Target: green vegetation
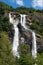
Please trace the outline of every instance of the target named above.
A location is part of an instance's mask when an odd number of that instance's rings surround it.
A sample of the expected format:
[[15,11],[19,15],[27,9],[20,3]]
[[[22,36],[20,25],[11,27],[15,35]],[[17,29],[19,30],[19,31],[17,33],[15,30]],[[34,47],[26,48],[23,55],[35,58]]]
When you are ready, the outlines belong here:
[[19,8],[19,7],[14,10],[18,12],[18,13],[25,14],[33,13],[34,9],[30,8],[22,7]]
[[0,14],[2,14],[6,11],[10,12],[8,11],[14,11],[14,8],[10,7],[12,6],[9,6],[6,4],[2,2],[0,2]]
[[[1,14],[0,19],[0,31],[4,31],[10,34],[7,35],[11,34],[9,35],[11,36],[12,35],[13,37],[13,31],[12,30],[13,26],[9,21],[9,17],[7,16],[5,16]],[[2,16],[3,16],[3,17],[2,18]]]
[[11,51],[12,50],[12,46],[10,41],[6,32],[1,32],[0,30],[0,65],[11,65],[12,64],[13,65],[14,61],[14,58]]
[[9,18],[7,17],[0,17],[0,30],[5,31],[9,31],[12,27],[12,26],[9,22]]
[[43,52],[42,54],[38,54],[36,63],[38,64],[36,65],[43,65]]
[[18,49],[21,56],[23,55],[23,56],[27,54],[30,54],[30,46],[27,44],[20,44],[19,47],[19,49]]
[[40,24],[40,23],[36,21],[32,21],[32,25],[29,27],[34,30],[43,37],[43,24]]

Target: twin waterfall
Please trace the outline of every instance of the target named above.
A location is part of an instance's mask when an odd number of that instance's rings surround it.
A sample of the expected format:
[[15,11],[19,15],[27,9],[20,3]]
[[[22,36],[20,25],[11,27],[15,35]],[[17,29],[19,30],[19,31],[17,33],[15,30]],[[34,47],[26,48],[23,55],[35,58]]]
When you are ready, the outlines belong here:
[[[13,16],[12,18],[10,13],[9,16],[10,23],[12,23],[14,27],[15,32],[14,35],[13,45],[13,49],[12,49],[13,51],[13,55],[18,57],[19,59],[20,56],[18,51],[19,41],[19,30],[17,26],[19,22],[17,21],[19,20],[14,20]],[[27,28],[26,23],[26,15],[24,15],[20,14],[21,18],[21,21],[20,22],[24,29],[30,31],[32,35],[32,52],[31,50],[32,54],[32,57],[36,58],[37,54],[37,50],[36,43],[36,39],[35,32],[30,29]]]

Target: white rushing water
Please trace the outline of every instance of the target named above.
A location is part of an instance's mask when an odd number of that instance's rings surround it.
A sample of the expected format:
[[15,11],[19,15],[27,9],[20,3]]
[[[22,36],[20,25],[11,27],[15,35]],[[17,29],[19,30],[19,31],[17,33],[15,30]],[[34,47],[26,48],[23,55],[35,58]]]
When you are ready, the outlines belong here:
[[20,13],[21,19],[21,21],[20,22],[22,26],[23,21],[22,17],[23,19],[23,15],[21,14]]
[[27,29],[26,24],[26,15],[24,15],[20,14],[21,18],[21,25],[26,29]]
[[36,40],[35,32],[30,29],[27,28],[26,23],[26,15],[22,15],[21,13],[20,17],[21,15],[21,21],[22,23],[21,24],[24,28],[32,33],[32,57],[34,57],[34,59],[37,55],[37,51]]
[[9,16],[10,23],[12,23],[14,27],[15,32],[14,33],[13,45],[12,52],[13,50],[13,55],[18,57],[19,58],[18,45],[19,47],[19,30],[17,26],[18,22],[18,20],[14,20],[13,16],[12,18],[10,13]]
[[13,45],[13,55],[18,57],[19,58],[18,45],[19,47],[19,30],[17,26],[18,25],[14,25],[15,35],[14,33]]
[[23,15],[23,23],[22,23],[24,28],[26,28],[26,15]]
[[36,39],[35,33],[32,31],[32,55],[35,59],[37,56],[37,50]]
[[13,16],[12,18],[10,12],[9,14],[9,19],[10,23],[14,24],[13,23]]

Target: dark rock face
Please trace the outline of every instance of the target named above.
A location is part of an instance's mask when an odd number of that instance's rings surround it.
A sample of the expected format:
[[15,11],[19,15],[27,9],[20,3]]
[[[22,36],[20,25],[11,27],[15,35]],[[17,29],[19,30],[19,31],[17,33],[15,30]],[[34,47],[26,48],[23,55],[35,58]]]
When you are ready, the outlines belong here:
[[[18,26],[20,34],[20,38],[23,37],[24,39],[24,43],[26,43],[30,44],[31,42],[31,33],[27,31],[22,27],[20,23],[19,22]],[[22,42],[22,41],[21,40],[21,42]]]

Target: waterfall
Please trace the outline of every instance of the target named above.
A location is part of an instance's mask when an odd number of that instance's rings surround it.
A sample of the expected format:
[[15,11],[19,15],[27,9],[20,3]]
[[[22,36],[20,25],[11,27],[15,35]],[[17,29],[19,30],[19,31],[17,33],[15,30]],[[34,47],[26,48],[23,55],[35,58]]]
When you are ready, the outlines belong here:
[[[12,18],[10,13],[9,16],[10,23],[12,23],[14,27],[15,32],[14,36],[13,45],[13,55],[19,57],[18,47],[19,45],[19,30],[17,26],[18,22],[18,20],[15,21],[13,17]],[[30,29],[27,28],[26,23],[26,15],[24,14],[25,15],[20,14],[21,18],[21,21],[20,22],[23,27],[24,28],[32,33],[32,56],[35,58],[37,56],[37,52],[36,39],[35,32]]]
[[26,15],[23,15],[23,27],[26,28]]
[[26,29],[27,29],[26,24],[26,15],[24,14],[25,15],[20,14],[21,18],[21,25]]
[[18,57],[19,58],[18,45],[19,47],[19,30],[17,26],[18,25],[14,25],[15,35],[14,33],[13,45],[13,55]]
[[[22,22],[21,24],[26,30],[30,31],[32,33],[32,57],[34,57],[35,58],[37,56],[37,47],[36,47],[36,36],[35,36],[35,32],[30,29],[27,28],[27,26],[26,26],[26,15],[23,15],[21,14],[21,21]],[[23,19],[23,20],[22,19]],[[22,21],[23,21],[23,22]]]
[[37,51],[36,40],[35,32],[32,31],[32,55],[35,59],[37,57],[36,53],[37,55]]
[[18,20],[14,20],[13,16],[12,18],[10,13],[9,15],[9,19],[10,23],[12,23],[14,27],[15,33],[14,34],[13,45],[12,52],[13,50],[13,55],[18,57],[19,58],[18,45],[19,47],[19,30],[17,26],[18,22]]
[[12,18],[10,12],[9,14],[9,19],[10,23],[14,24],[13,23],[13,16]]
[[22,20],[23,16],[24,15],[20,14],[21,18],[21,22],[20,22],[22,26],[23,21]]

